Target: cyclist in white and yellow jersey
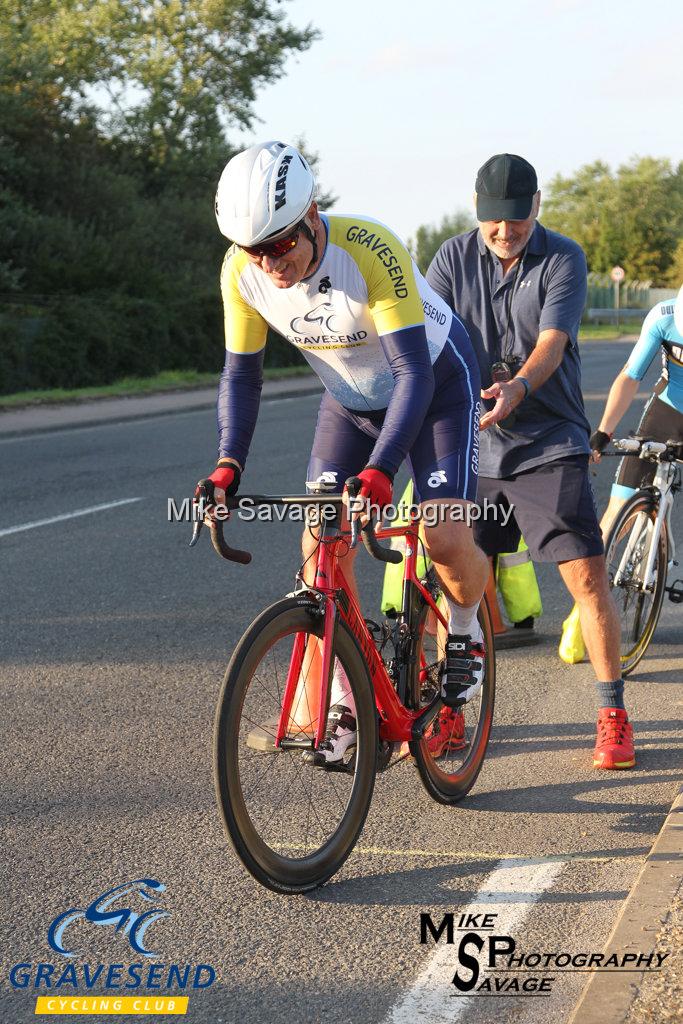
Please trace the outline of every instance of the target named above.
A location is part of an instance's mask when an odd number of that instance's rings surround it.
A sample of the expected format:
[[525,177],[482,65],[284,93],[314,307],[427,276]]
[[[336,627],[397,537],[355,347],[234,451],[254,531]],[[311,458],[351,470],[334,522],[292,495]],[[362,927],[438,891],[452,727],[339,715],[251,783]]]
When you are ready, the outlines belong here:
[[[350,475],[362,480],[361,497],[382,508],[391,503],[393,477],[407,457],[420,501],[447,507],[435,526],[424,526],[425,542],[449,600],[450,628],[442,696],[451,707],[459,707],[478,692],[483,672],[482,634],[476,616],[488,573],[488,561],[474,543],[470,526],[447,508],[476,501],[480,376],[465,327],[423,278],[400,239],[387,226],[366,217],[323,215],[314,200],[315,178],[307,162],[294,147],[275,141],[254,146],[234,157],[225,167],[217,189],[216,212],[221,232],[234,243],[226,255],[221,276],[227,354],[218,394],[219,460],[211,478],[217,501],[236,493],[256,423],[262,383],[262,366],[269,325],[302,352],[325,386],[306,480],[310,486],[322,480],[342,487]],[[332,707],[323,761],[339,760],[355,735],[354,708]],[[303,544],[305,557],[314,551],[315,539],[306,530]],[[348,576],[355,552],[349,552],[344,569]]]

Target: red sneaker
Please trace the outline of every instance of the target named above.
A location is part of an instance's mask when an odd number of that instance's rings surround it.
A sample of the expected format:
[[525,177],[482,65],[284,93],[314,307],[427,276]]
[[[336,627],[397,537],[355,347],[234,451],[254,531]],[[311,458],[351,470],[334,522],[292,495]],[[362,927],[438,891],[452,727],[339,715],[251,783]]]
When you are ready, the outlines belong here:
[[434,724],[432,732],[428,735],[427,742],[430,752],[435,758],[447,753],[464,749],[466,745],[465,736],[465,726],[464,715],[461,710],[443,706]]
[[626,769],[635,766],[635,755],[633,739],[633,729],[625,710],[617,708],[600,708],[597,726],[597,738],[593,756],[593,767],[601,769]]

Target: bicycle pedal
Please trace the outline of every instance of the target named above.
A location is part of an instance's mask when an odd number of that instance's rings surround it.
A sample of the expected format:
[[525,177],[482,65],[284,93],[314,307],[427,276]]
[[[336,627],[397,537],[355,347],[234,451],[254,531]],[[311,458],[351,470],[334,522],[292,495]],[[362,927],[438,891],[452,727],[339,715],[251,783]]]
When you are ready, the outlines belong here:
[[677,604],[683,603],[683,580],[679,579],[674,581],[670,586],[666,588],[668,593],[669,598],[672,603]]
[[278,753],[282,750],[291,749],[312,749],[314,738],[312,734],[303,733],[294,737],[284,737],[280,747],[275,747],[275,740],[279,723],[279,718],[274,716],[253,727],[248,734],[245,743],[251,749],[266,753]]

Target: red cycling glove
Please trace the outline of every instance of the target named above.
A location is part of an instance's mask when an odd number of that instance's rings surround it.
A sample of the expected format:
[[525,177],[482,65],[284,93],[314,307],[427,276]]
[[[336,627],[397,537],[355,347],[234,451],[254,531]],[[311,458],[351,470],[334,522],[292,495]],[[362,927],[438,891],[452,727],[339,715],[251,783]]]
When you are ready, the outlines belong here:
[[362,484],[359,496],[382,510],[392,502],[393,490],[393,479],[384,471],[374,466],[367,466],[358,476]]
[[[234,465],[219,465],[206,480],[211,482],[214,488],[220,488],[224,490],[226,494],[232,496],[236,494],[239,486],[241,475],[240,469]],[[199,498],[200,481],[195,492],[195,499]],[[213,494],[209,496],[213,500]]]

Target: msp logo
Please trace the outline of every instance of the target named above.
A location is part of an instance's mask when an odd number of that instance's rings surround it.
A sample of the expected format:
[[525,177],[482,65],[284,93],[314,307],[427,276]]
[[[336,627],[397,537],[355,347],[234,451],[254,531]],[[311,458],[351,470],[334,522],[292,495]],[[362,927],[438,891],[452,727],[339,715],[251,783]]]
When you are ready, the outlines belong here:
[[602,972],[631,970],[658,971],[670,954],[655,951],[619,953],[559,950],[519,952],[515,937],[499,932],[498,912],[453,914],[445,913],[437,923],[428,912],[420,913],[420,944],[442,941],[449,945],[457,945],[457,966],[450,983],[456,990],[454,996],[464,998],[487,998],[492,996],[550,998],[559,972]]
[[56,917],[48,929],[48,939],[50,947],[61,955],[71,957],[76,955],[76,951],[67,949],[64,943],[64,932],[75,920],[82,919],[98,926],[112,926],[117,934],[127,937],[133,950],[146,957],[156,955],[144,946],[145,933],[152,923],[170,915],[167,910],[155,908],[139,913],[128,907],[121,905],[121,900],[132,895],[148,903],[154,901],[154,894],[163,893],[166,887],[161,883],[153,879],[139,879],[112,888],[97,898],[85,909],[70,909]]

